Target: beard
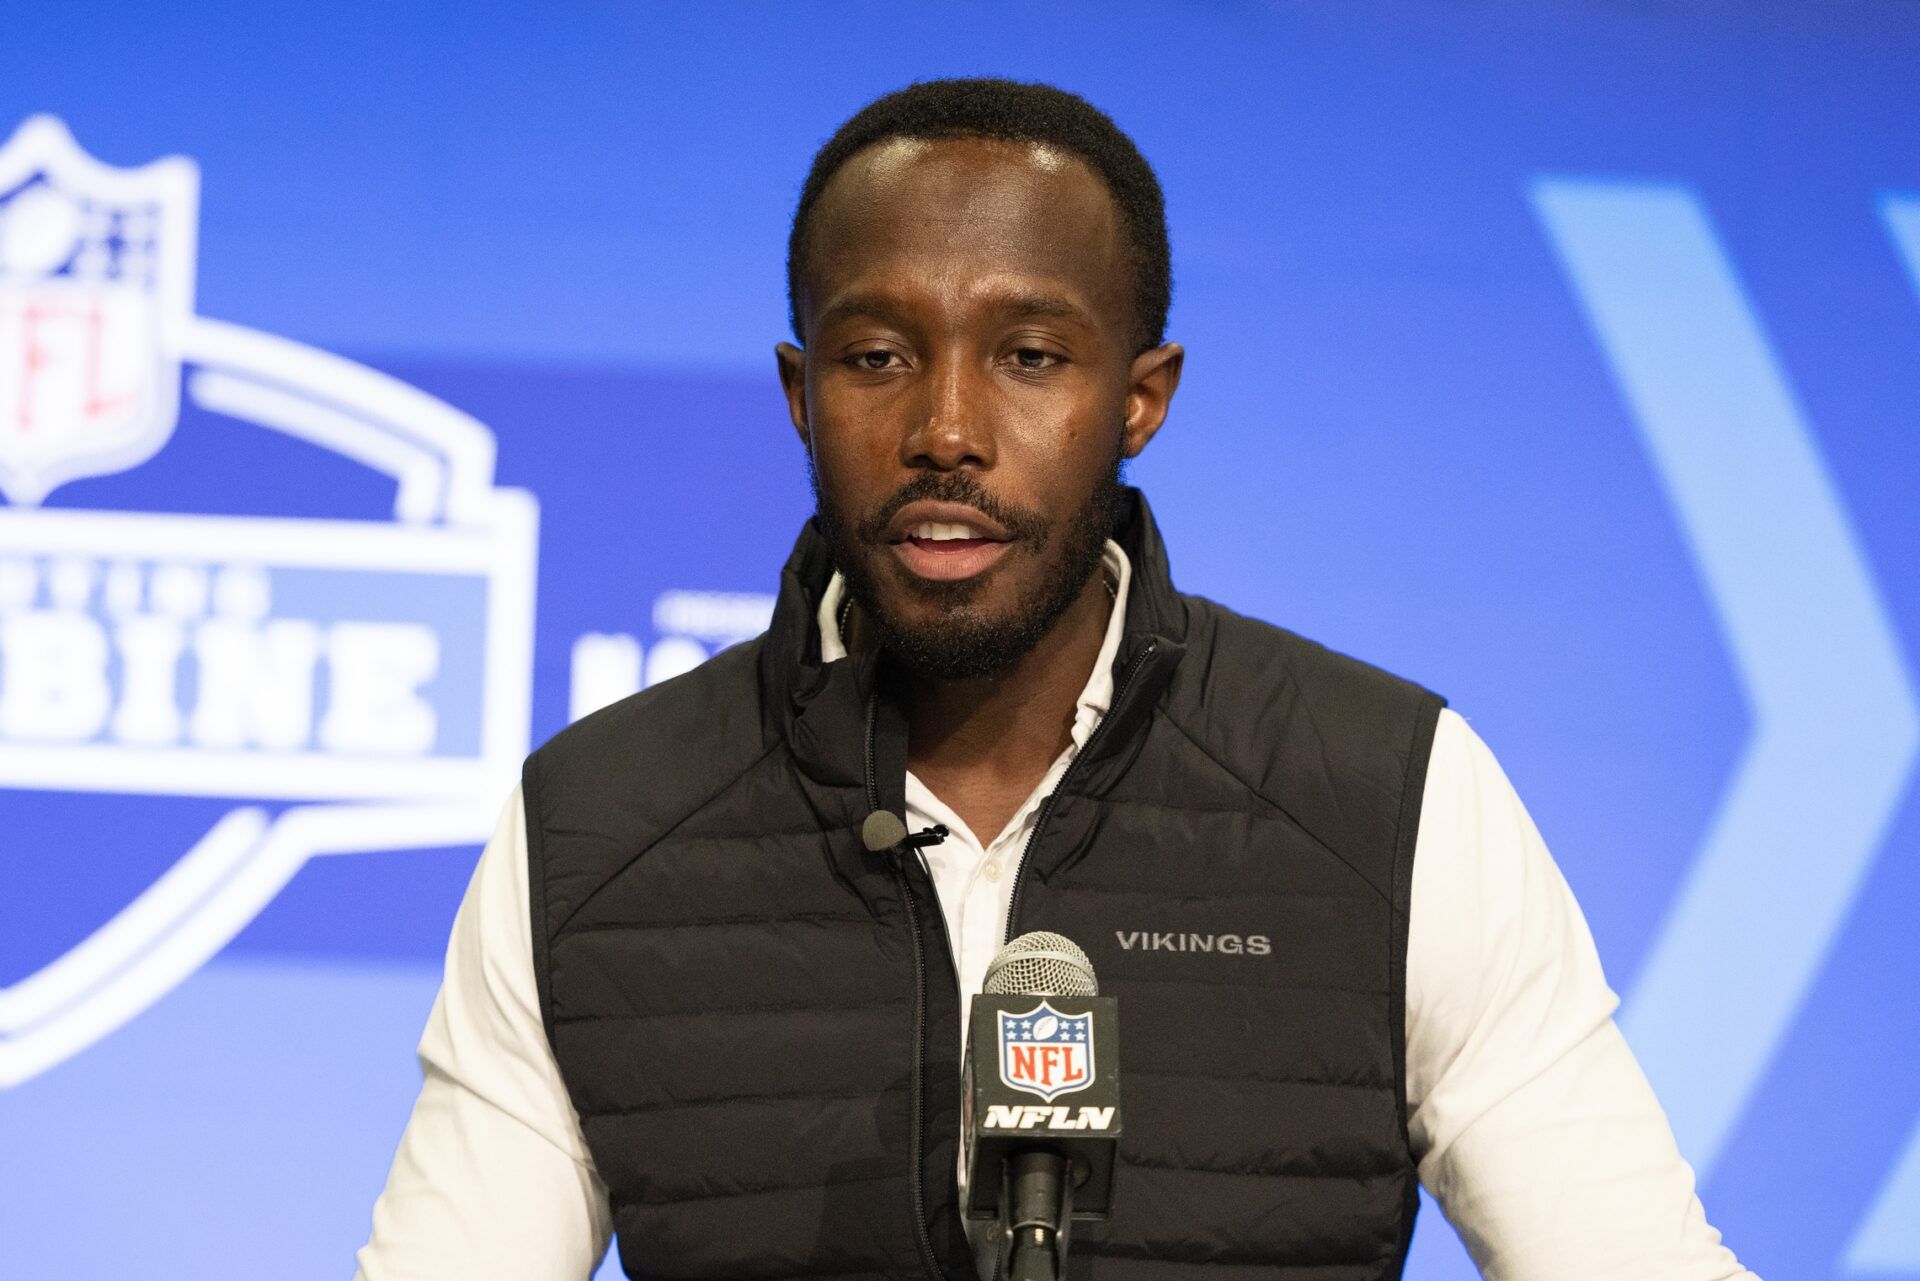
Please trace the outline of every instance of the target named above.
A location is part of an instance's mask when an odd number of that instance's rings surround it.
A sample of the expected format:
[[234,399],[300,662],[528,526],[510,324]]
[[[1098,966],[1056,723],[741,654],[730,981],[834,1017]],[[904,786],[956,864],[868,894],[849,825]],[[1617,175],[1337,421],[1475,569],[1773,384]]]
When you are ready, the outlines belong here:
[[[1051,520],[1037,512],[1009,506],[992,497],[970,473],[926,473],[905,485],[875,512],[854,520],[829,501],[809,455],[809,475],[816,501],[816,519],[851,596],[875,632],[881,651],[914,676],[950,681],[990,677],[1004,673],[1032,651],[1056,625],[1098,569],[1120,507],[1122,458],[1119,454],[1097,479],[1087,501],[1075,511]],[[970,504],[1002,525],[1016,545],[1009,556],[1039,556],[1044,562],[1041,575],[1004,613],[992,613],[978,602],[983,587],[978,577],[954,581],[912,580],[904,589],[936,608],[934,619],[905,619],[884,606],[872,568],[877,557],[887,555],[885,531],[896,514],[909,503],[925,500]]]

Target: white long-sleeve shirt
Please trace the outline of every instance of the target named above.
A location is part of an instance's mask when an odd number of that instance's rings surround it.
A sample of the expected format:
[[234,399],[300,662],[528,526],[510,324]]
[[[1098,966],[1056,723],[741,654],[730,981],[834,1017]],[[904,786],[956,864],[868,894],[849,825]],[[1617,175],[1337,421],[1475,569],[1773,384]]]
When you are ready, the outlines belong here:
[[[1488,1281],[1752,1281],[1707,1221],[1665,1117],[1611,1016],[1616,1006],[1579,907],[1494,756],[1456,713],[1442,712],[1427,772],[1412,878],[1406,989],[1406,1084],[1412,1141],[1422,1183],[1437,1199]],[[609,1244],[611,1211],[541,1024],[532,956],[524,807],[514,790],[455,917],[443,984],[418,1050],[425,1080],[358,1262],[361,1281],[586,1281]],[[1103,648],[1077,706],[1071,744],[1004,829],[985,844],[910,772],[905,780],[909,827],[946,824],[951,837],[926,851],[965,997],[979,991],[986,966],[1003,939],[1016,864],[1043,801],[1108,707],[1131,570],[1123,551],[1109,542],[1105,564],[1115,599]],[[819,611],[823,661],[844,656],[837,618],[842,585],[836,577]]]

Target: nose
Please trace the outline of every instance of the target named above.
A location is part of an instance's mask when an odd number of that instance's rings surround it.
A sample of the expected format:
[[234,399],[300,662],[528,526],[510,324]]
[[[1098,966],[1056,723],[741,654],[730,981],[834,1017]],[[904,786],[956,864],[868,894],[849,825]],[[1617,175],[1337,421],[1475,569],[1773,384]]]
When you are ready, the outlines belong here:
[[984,470],[994,466],[996,451],[989,407],[991,391],[984,371],[971,370],[969,362],[957,355],[937,360],[923,378],[909,429],[902,438],[901,461],[907,468],[949,471],[970,467]]

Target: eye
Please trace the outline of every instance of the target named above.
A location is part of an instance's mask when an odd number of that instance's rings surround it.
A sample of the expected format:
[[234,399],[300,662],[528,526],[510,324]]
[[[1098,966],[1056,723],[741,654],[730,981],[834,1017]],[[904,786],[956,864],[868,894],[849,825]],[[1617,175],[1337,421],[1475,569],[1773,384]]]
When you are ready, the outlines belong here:
[[1016,348],[1013,354],[1014,362],[1023,370],[1044,370],[1060,363],[1063,358],[1043,349],[1031,347]]
[[897,366],[899,359],[897,353],[887,349],[872,349],[853,353],[845,358],[845,362],[857,369],[872,371],[886,371]]

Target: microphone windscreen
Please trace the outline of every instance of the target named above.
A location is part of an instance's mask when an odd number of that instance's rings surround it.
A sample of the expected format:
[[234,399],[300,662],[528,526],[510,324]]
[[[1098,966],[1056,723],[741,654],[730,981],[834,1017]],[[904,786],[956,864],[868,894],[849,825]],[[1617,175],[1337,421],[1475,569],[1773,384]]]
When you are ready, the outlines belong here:
[[882,854],[896,846],[907,837],[907,829],[903,820],[892,812],[884,810],[875,810],[863,822],[861,831],[863,843],[868,851]]
[[1024,934],[1008,942],[990,962],[983,985],[983,994],[1090,997],[1098,994],[1097,982],[1090,959],[1078,945],[1058,933],[1038,931]]

